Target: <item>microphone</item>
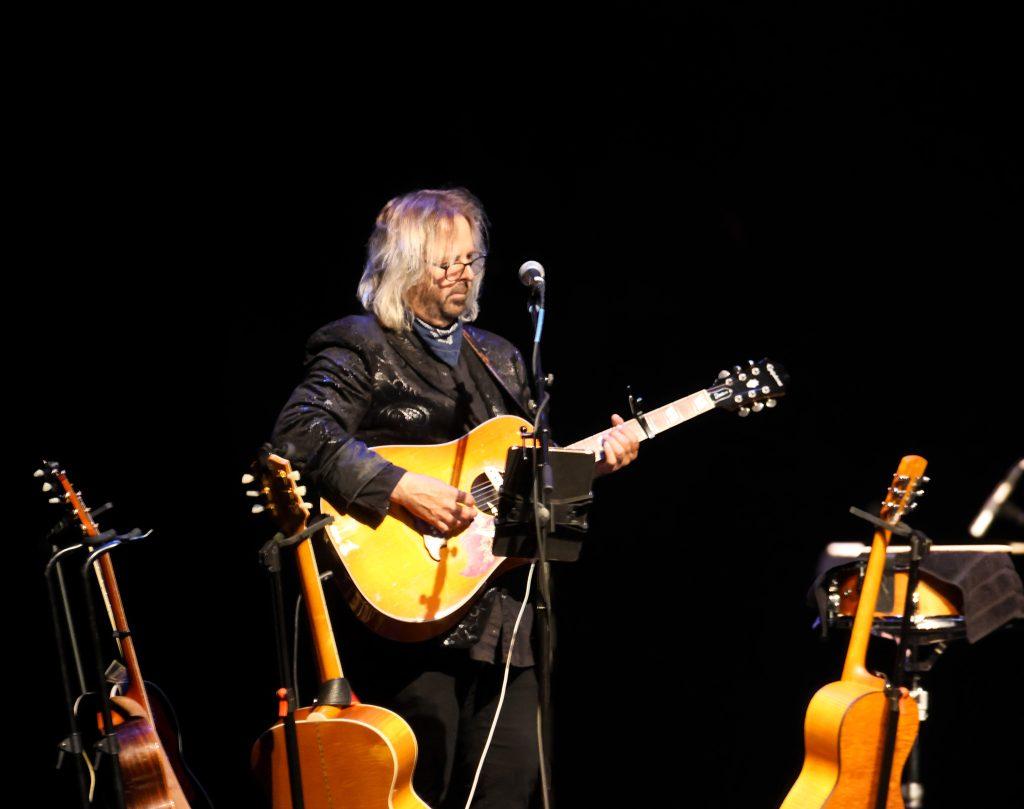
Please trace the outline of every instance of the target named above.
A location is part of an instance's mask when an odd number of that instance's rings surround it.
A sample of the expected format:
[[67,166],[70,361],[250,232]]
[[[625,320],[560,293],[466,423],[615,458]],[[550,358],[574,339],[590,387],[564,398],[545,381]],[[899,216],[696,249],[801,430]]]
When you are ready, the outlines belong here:
[[532,289],[538,289],[543,287],[545,283],[545,272],[543,267],[538,261],[529,260],[522,264],[519,270],[519,277],[521,282],[526,286]]
[[993,491],[970,527],[969,532],[974,538],[981,538],[1000,510],[1004,508],[1004,504],[1016,485],[1024,469],[1024,459],[1020,459],[1010,470],[1006,476]]

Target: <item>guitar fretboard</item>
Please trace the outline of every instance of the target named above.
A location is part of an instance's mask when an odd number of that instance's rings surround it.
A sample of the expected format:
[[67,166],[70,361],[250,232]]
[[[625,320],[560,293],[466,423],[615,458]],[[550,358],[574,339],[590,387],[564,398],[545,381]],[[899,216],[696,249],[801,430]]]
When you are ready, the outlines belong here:
[[[645,419],[652,437],[714,408],[714,403],[706,390],[702,390],[644,414]],[[600,459],[602,452],[602,443],[607,430],[567,446],[568,449],[579,449],[593,452]],[[649,437],[636,419],[630,419],[623,424],[640,442]]]

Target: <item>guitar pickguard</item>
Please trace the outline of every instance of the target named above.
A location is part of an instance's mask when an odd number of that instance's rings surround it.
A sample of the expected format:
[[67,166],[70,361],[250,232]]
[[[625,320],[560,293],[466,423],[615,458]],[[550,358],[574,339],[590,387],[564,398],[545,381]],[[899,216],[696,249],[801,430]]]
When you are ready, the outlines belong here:
[[447,541],[445,538],[429,535],[423,535],[423,539],[425,547],[428,553],[435,562],[441,562],[441,549],[447,546]]

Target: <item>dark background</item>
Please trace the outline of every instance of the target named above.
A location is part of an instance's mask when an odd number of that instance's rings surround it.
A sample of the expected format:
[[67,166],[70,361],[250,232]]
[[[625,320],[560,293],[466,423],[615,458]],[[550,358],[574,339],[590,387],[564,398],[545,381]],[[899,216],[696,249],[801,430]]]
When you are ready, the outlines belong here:
[[[949,12],[923,4],[853,12],[712,4],[670,14],[650,10],[596,20],[510,19],[484,32],[381,34],[381,23],[323,48],[239,35],[201,71],[191,53],[167,47],[140,72],[105,53],[93,55],[89,75],[44,76],[22,122],[14,228],[26,247],[8,298],[11,359],[17,529],[32,538],[53,520],[27,476],[40,457],[60,459],[90,504],[117,503],[104,527],[154,527],[152,542],[120,552],[118,574],[146,674],[170,692],[182,720],[188,758],[220,807],[256,805],[259,794],[246,772],[249,745],[272,720],[275,676],[264,581],[254,555],[269,528],[249,519],[238,481],[301,372],[304,338],[320,324],[358,310],[353,294],[373,217],[389,197],[418,187],[465,185],[481,198],[494,224],[479,324],[525,346],[530,329],[515,271],[527,257],[543,262],[550,278],[544,366],[555,374],[552,424],[563,443],[602,429],[632,383],[652,407],[709,385],[720,367],[769,355],[792,373],[791,392],[778,408],[743,420],[712,413],[644,445],[637,465],[597,484],[592,534],[581,562],[558,572],[557,786],[560,803],[777,806],[802,763],[801,723],[810,694],[839,675],[844,639],[818,643],[804,597],[826,542],[870,537],[846,510],[878,501],[903,454],[925,455],[933,482],[914,523],[940,541],[964,541],[970,520],[1020,452],[1020,304],[1009,275],[1020,262],[1019,68],[1009,19],[977,8]],[[924,774],[930,807],[1005,806],[1021,789],[1016,735],[1023,715],[1020,626],[950,648],[934,671]],[[44,591],[36,575],[45,553],[30,538],[18,571],[15,642],[18,677],[32,691],[31,746],[20,758],[44,774],[63,729]],[[52,806],[69,802],[70,784],[47,777]],[[1021,538],[1003,521],[988,536]],[[497,32],[521,44],[498,47]]]

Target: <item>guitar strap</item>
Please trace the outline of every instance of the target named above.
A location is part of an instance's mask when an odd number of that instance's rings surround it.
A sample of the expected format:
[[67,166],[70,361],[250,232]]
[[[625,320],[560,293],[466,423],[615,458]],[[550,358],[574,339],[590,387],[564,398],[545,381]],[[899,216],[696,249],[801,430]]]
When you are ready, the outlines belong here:
[[470,334],[468,329],[463,328],[463,338],[484,365],[493,378],[495,378],[499,384],[509,397],[509,399],[519,407],[526,416],[532,420],[532,415],[529,410],[501,376],[485,352],[479,348]]

